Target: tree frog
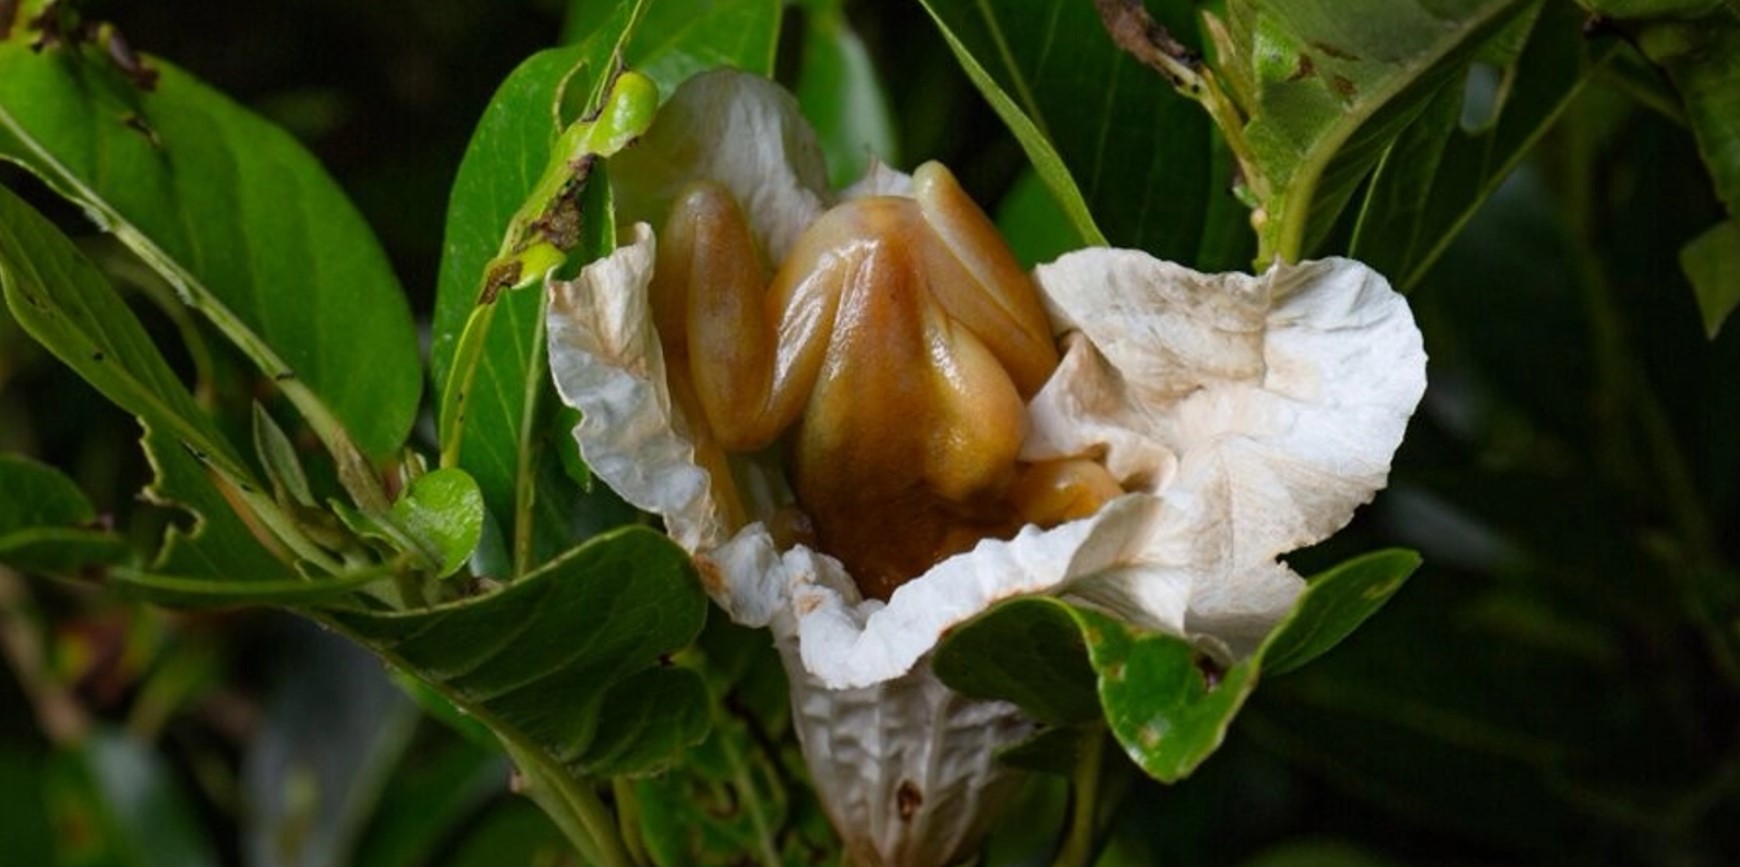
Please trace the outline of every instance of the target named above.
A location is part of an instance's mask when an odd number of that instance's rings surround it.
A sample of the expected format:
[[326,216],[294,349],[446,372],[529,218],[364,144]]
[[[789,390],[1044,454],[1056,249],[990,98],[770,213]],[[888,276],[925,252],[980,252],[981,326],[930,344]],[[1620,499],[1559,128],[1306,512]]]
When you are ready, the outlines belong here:
[[780,441],[800,516],[785,536],[840,559],[865,596],[886,599],[903,582],[988,537],[1007,538],[1026,523],[1048,525],[1087,515],[1122,490],[1103,467],[1087,459],[1024,465],[1016,459],[1025,433],[1025,405],[1058,365],[1058,353],[1037,291],[991,223],[947,169],[933,161],[914,172],[912,197],[876,196],[853,199],[826,212],[804,231],[769,280],[745,216],[730,192],[711,181],[692,184],[677,199],[661,233],[651,296],[672,391],[716,485],[731,486],[724,456],[758,451]]

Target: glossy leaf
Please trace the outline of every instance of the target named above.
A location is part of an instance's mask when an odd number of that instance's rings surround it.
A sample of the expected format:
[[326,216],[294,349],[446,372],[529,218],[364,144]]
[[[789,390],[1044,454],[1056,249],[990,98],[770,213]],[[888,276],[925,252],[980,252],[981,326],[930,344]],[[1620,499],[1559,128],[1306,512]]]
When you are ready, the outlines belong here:
[[391,519],[417,543],[417,548],[433,566],[438,576],[445,577],[457,572],[477,546],[482,532],[484,509],[481,493],[475,481],[461,469],[444,467],[416,478],[393,505]]
[[[678,84],[697,73],[724,65],[771,77],[779,39],[782,4],[777,0],[659,0],[641,4],[636,25],[621,50],[627,65],[654,80],[667,97]],[[627,26],[627,3],[607,4],[583,0],[569,0],[569,16],[563,27],[565,42],[586,42],[600,37],[614,44]]]
[[393,613],[334,607],[321,616],[398,667],[427,682],[459,708],[485,722],[517,752],[535,757],[541,767],[570,780],[650,770],[666,763],[706,732],[705,689],[692,671],[659,667],[658,660],[691,642],[705,619],[706,603],[684,554],[661,535],[641,527],[605,534],[507,586],[478,597],[416,611]]
[[1390,549],[1356,557],[1310,579],[1308,589],[1288,616],[1266,640],[1261,651],[1264,670],[1271,675],[1294,671],[1332,649],[1389,600],[1421,563],[1420,555],[1410,550]]
[[124,541],[113,533],[94,526],[97,515],[82,491],[55,468],[21,456],[0,454],[0,562],[19,569],[50,574],[67,574],[93,564],[118,562],[129,555]]
[[1459,81],[1484,45],[1537,7],[1535,0],[1360,0],[1356,2],[1232,0],[1227,11],[1227,50],[1220,60],[1230,79],[1247,81],[1245,143],[1259,177],[1254,180],[1266,212],[1263,230],[1265,255],[1294,260],[1311,252],[1325,236],[1356,189],[1388,147],[1446,85]]
[[141,867],[216,867],[220,861],[176,775],[148,745],[116,732],[101,729],[59,755],[50,763],[44,793],[54,827],[77,830],[81,833],[58,835],[57,862],[68,865],[126,864]]
[[796,95],[804,115],[813,124],[826,161],[830,185],[841,189],[862,177],[874,160],[898,165],[897,139],[889,104],[866,46],[847,20],[841,0],[804,0],[802,52]]
[[1713,227],[1685,246],[1680,253],[1681,266],[1693,286],[1707,336],[1712,339],[1717,336],[1727,318],[1740,303],[1740,221],[1728,220]]
[[980,617],[949,633],[933,665],[935,671],[950,687],[970,696],[1014,701],[1042,722],[1055,726],[1091,721],[1100,717],[1100,705],[1093,689],[1095,672],[1089,665],[1080,626],[1070,609],[1045,598],[1013,601],[998,607],[996,617]]
[[[1125,751],[1148,774],[1167,783],[1184,778],[1219,747],[1231,723],[1262,675],[1290,672],[1332,648],[1387,601],[1419,564],[1418,554],[1393,550],[1364,555],[1311,579],[1294,608],[1252,656],[1224,671],[1182,637],[1140,629],[1099,611],[1081,608],[1053,597],[1026,597],[1005,602],[951,633],[938,649],[933,665],[942,681],[969,695],[1013,701],[1040,720],[1055,726],[1081,726],[1101,714]],[[1033,758],[1019,753],[1014,758],[1031,766]],[[1097,691],[1097,708],[1092,707],[1089,689]]]
[[160,480],[149,493],[158,500],[188,506],[198,524],[189,534],[174,529],[157,566],[176,573],[240,579],[290,578],[295,574],[259,541],[232,509],[245,505],[253,518],[276,509],[235,453],[183,387],[134,316],[95,269],[61,233],[8,191],[0,191],[0,278],[8,307],[23,328],[118,406],[138,416],[146,430],[145,445]]
[[160,59],[145,61],[159,73],[154,89],[142,90],[94,46],[31,48],[28,26],[0,45],[0,155],[21,164],[84,209],[177,287],[185,302],[204,313],[283,389],[320,432],[319,416],[330,411],[365,454],[385,456],[405,441],[419,401],[420,384],[416,336],[402,292],[368,226],[319,164],[288,135]]
[[[1471,68],[1464,78],[1447,80],[1421,111],[1420,116],[1385,149],[1361,203],[1357,227],[1348,252],[1388,276],[1403,290],[1414,287],[1477,209],[1531,150],[1616,49],[1615,39],[1590,39],[1584,32],[1585,17],[1567,3],[1549,3],[1536,18],[1524,20],[1527,42],[1501,64]],[[1474,106],[1468,100],[1491,103],[1489,109],[1474,113],[1471,126],[1462,120]],[[1493,41],[1502,43],[1507,34],[1502,33]]]

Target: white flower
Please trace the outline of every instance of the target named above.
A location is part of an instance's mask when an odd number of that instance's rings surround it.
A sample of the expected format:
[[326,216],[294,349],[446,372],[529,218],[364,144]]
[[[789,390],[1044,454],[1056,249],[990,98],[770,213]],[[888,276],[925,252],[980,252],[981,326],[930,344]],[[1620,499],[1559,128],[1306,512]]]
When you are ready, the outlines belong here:
[[651,231],[683,184],[702,178],[722,183],[737,198],[771,264],[781,260],[801,231],[838,200],[866,194],[905,194],[909,179],[882,167],[841,196],[827,190],[818,148],[789,96],[765,80],[724,71],[699,76],[678,90],[640,144],[612,160],[621,218],[635,223],[628,245],[588,267],[573,283],[550,282],[549,355],[559,391],[584,417],[574,432],[591,469],[633,505],[662,516],[672,537],[692,552],[713,599],[739,623],[771,627],[788,663],[801,738],[824,801],[861,864],[941,865],[971,850],[1004,776],[991,752],[1032,729],[1012,706],[962,699],[937,683],[924,659],[945,632],[1000,600],[1024,594],[1057,594],[1189,639],[1229,663],[1249,653],[1295,601],[1303,581],[1277,557],[1335,533],[1385,483],[1391,459],[1424,388],[1424,353],[1408,307],[1377,273],[1348,259],[1279,266],[1262,275],[1203,275],[1134,251],[1093,249],[1071,253],[1034,273],[1064,355],[1061,366],[1029,404],[1024,461],[1086,456],[1101,460],[1127,491],[1092,516],[1048,529],[1029,526],[1009,540],[987,539],[898,588],[887,603],[864,599],[837,559],[802,546],[780,550],[762,523],[791,498],[775,461],[744,459],[732,467],[752,523],[729,527],[666,385],[664,361],[647,299],[657,243]]

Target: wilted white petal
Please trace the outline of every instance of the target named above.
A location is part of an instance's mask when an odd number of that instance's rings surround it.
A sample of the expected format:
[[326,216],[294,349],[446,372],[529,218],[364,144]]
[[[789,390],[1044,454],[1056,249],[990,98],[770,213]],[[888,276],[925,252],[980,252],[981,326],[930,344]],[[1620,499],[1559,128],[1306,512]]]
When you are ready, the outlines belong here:
[[791,95],[771,81],[732,70],[716,70],[688,79],[661,108],[653,125],[635,146],[612,158],[611,175],[619,217],[623,222],[644,221],[660,226],[673,201],[689,183],[703,179],[721,183],[735,196],[771,264],[782,262],[799,234],[832,203],[821,153],[812,131]]
[[548,342],[551,372],[562,400],[582,414],[574,433],[590,470],[633,506],[665,517],[668,532],[685,549],[695,550],[719,544],[724,534],[708,474],[696,464],[694,446],[669,395],[663,359],[647,298],[657,251],[651,230],[643,223],[634,228],[631,243],[586,266],[573,282],[549,280]]
[[[1035,407],[1065,416],[1042,421],[1047,428],[1081,429],[1072,447],[1104,450],[1109,467],[1129,462],[1145,446],[1178,456],[1173,476],[1153,490],[1168,503],[1167,517],[1182,524],[1156,535],[1163,545],[1189,539],[1196,568],[1186,631],[1228,647],[1234,656],[1248,652],[1291,605],[1302,583],[1274,558],[1330,536],[1386,483],[1391,458],[1424,389],[1424,351],[1408,307],[1380,276],[1359,262],[1337,259],[1274,268],[1263,275],[1203,275],[1134,251],[1088,250],[1067,255],[1035,272],[1055,323],[1081,333],[1097,357],[1064,364],[1046,390],[1095,396],[1087,402],[1035,401]],[[1131,616],[1154,623],[1170,619],[1170,611],[1132,612]]]
[[1012,704],[968,699],[942,685],[927,667],[868,688],[840,690],[820,685],[793,656],[789,640],[780,641],[792,680],[793,717],[818,791],[826,793],[825,805],[855,863],[871,867],[941,867],[959,862],[974,850],[1018,776],[995,759],[997,750],[1031,735],[1035,725]]

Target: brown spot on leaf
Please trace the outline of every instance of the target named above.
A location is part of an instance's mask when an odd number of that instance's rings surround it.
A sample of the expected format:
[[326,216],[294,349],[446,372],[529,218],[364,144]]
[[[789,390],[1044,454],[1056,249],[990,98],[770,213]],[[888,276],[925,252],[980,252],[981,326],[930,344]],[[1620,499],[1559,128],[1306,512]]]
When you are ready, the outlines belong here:
[[9,37],[14,25],[18,10],[19,0],[0,0],[0,41]]
[[1298,56],[1298,60],[1294,72],[1289,76],[1288,81],[1298,81],[1309,77],[1315,74],[1315,64],[1310,55],[1302,53]]
[[896,803],[898,816],[902,822],[910,822],[923,804],[923,794],[916,784],[909,780],[903,780],[898,787],[896,793]]
[[1357,85],[1353,81],[1343,76],[1337,75],[1332,77],[1331,82],[1332,87],[1340,94],[1344,97],[1351,99],[1357,95],[1358,91]]
[[155,130],[149,126],[138,113],[130,113],[122,118],[123,124],[128,128],[144,136],[151,147],[157,150],[162,150],[162,142]]

